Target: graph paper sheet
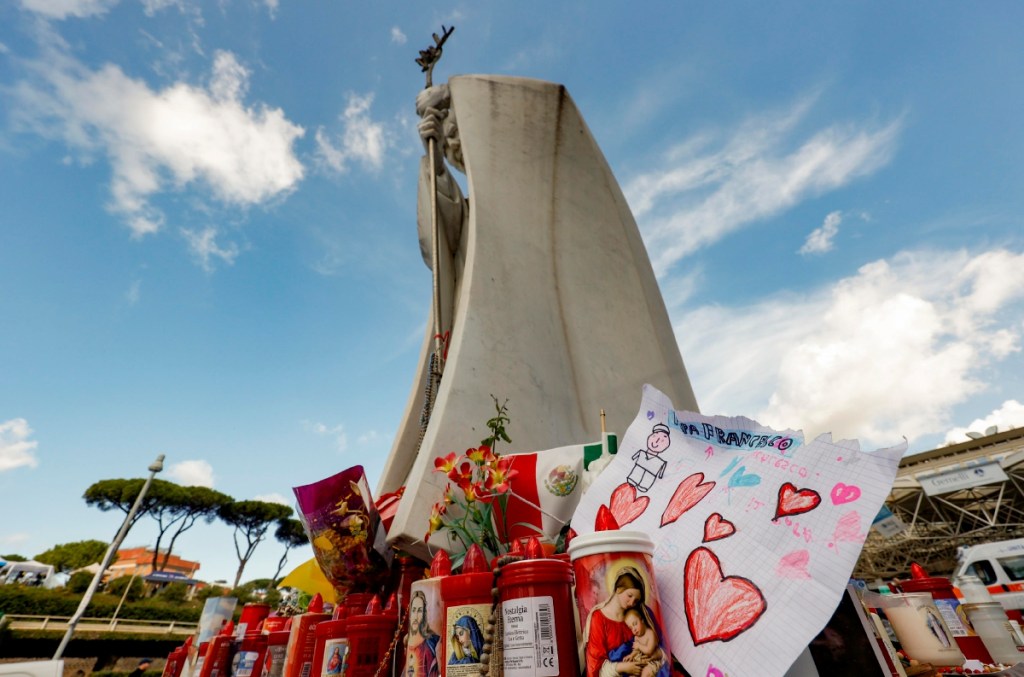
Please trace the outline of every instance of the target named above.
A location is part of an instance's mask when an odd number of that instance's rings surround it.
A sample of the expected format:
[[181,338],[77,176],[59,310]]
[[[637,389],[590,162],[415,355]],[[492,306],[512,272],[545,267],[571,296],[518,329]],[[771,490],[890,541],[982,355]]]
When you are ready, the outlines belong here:
[[654,567],[671,652],[694,677],[722,677],[726,675],[783,675],[804,648],[826,624],[840,600],[873,519],[888,493],[907,443],[871,452],[860,451],[858,441],[834,441],[827,434],[807,443],[800,431],[775,431],[745,417],[719,417],[674,410],[668,397],[650,385],[644,387],[640,411],[624,436],[617,455],[582,498],[571,523],[578,534],[592,533],[599,506],[608,506],[622,528],[650,533],[655,543]]

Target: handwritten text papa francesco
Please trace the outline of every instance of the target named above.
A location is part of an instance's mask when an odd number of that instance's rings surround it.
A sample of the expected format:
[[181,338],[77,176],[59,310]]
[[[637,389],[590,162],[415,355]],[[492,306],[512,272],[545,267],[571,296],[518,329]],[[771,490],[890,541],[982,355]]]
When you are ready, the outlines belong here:
[[685,435],[696,437],[724,446],[747,450],[764,449],[770,449],[784,456],[790,455],[800,443],[800,439],[779,435],[756,434],[749,431],[735,430],[726,430],[708,423],[697,423],[678,420],[674,411],[669,411],[668,424],[678,429]]

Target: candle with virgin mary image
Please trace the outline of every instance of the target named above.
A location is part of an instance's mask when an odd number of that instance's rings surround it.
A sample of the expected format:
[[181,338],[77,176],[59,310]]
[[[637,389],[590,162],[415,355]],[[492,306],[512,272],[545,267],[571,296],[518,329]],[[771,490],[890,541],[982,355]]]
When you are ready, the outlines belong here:
[[637,675],[641,677],[670,677],[672,660],[667,637],[665,633],[652,563],[653,543],[644,532],[618,531],[599,531],[576,537],[570,544],[569,553],[574,569],[576,584],[575,598],[583,630],[581,642],[585,676],[592,677],[610,674]]

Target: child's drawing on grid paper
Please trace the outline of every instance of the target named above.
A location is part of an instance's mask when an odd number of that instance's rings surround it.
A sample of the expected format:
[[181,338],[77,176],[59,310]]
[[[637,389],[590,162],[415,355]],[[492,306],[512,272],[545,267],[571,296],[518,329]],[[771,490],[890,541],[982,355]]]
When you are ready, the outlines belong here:
[[744,417],[715,417],[674,410],[666,395],[646,385],[637,417],[624,435],[621,448],[635,453],[620,453],[583,496],[571,524],[577,533],[593,532],[597,509],[605,505],[623,529],[645,531],[655,540],[654,564],[667,632],[674,655],[690,673],[782,675],[832,615],[850,575],[871,522],[888,493],[906,444],[873,452],[861,452],[857,441],[832,441],[828,434],[807,443],[801,431],[776,431]]

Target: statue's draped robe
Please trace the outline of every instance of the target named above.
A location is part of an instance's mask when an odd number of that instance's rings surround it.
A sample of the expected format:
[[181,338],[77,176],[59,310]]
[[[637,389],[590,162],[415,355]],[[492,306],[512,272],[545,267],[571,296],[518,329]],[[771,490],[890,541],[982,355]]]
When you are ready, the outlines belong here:
[[[377,492],[381,493],[407,486],[389,534],[389,542],[421,555],[427,554],[422,542],[432,504],[440,499],[447,478],[433,471],[435,458],[475,446],[490,433],[484,423],[495,414],[491,394],[508,403],[512,445],[498,451],[535,451],[600,439],[600,410],[606,410],[608,430],[623,432],[634,417],[644,382],[665,391],[681,409],[698,409],[675,336],[639,231],[613,174],[565,88],[553,83],[501,76],[459,76],[450,80],[451,98],[459,129],[469,191],[468,207],[441,200],[442,213],[464,215],[460,233],[449,219],[440,237],[442,314],[452,325],[447,361],[430,421],[418,453],[416,449],[427,366],[433,343],[433,309],[430,315],[418,373]],[[429,194],[420,196],[422,219],[429,221]]]

